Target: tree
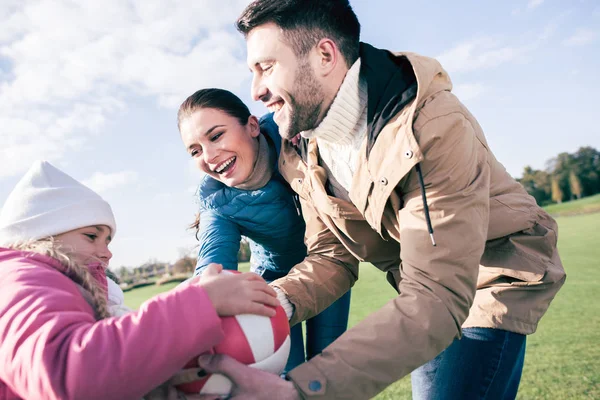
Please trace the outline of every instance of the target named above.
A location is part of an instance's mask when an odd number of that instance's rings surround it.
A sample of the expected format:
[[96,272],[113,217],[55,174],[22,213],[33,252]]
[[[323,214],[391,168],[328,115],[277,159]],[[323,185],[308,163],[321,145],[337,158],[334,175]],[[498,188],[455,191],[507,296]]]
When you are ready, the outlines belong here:
[[530,166],[526,166],[524,169],[523,175],[521,179],[517,179],[524,187],[529,194],[534,197],[539,205],[544,205],[551,201],[551,182],[549,174],[545,171],[535,170]]
[[175,274],[182,274],[193,273],[196,266],[196,259],[192,257],[188,256],[184,256],[175,262],[173,266],[173,270]]
[[[560,190],[561,202],[562,199],[571,197],[569,181],[569,175],[572,169],[574,162],[574,158],[571,154],[564,152],[559,154],[556,158],[550,159],[549,164],[550,168],[547,172],[556,180]],[[552,198],[554,202],[555,195],[554,197],[555,190],[553,185],[552,188]]]
[[121,279],[122,280],[124,281],[128,279],[130,273],[128,268],[124,266],[121,266],[118,271],[119,271],[118,274]]
[[562,190],[560,186],[559,180],[558,178],[553,176],[551,186],[552,184],[552,200],[557,203],[562,203],[563,197],[564,195]]
[[579,148],[577,152],[573,155],[574,163],[574,171],[580,180],[581,184],[581,197],[592,195],[600,192],[600,151],[588,146]]
[[579,200],[582,196],[582,191],[581,182],[579,178],[572,169],[569,175],[569,181],[571,196],[575,196]]
[[243,236],[240,242],[240,246],[237,257],[238,262],[246,262],[250,260],[251,252],[248,240],[244,237]]

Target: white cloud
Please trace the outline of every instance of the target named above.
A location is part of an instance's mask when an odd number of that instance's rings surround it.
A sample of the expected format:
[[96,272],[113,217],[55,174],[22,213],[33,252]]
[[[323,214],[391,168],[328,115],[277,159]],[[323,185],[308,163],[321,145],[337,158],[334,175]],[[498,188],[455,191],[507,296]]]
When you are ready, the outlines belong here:
[[479,96],[485,92],[485,85],[478,83],[472,83],[468,84],[455,84],[452,91],[461,101],[465,101],[473,99]]
[[502,46],[499,41],[488,37],[483,37],[477,39],[462,43],[447,51],[437,57],[444,68],[451,72],[465,72],[494,67],[513,60],[530,50],[531,46],[524,46],[520,47],[510,46]]
[[520,7],[513,9],[511,14],[514,16],[520,15],[524,12],[530,11],[535,9],[544,3],[544,0],[529,0],[524,10]]
[[23,172],[44,149],[44,158],[58,161],[68,151],[82,145],[91,132],[98,131],[113,114],[127,107],[126,96],[148,96],[164,107],[175,107],[188,95],[200,87],[215,86],[235,90],[249,77],[244,64],[244,40],[232,28],[237,13],[247,4],[247,0],[190,0],[171,3],[154,0],[101,0],[76,3],[66,0],[4,1],[0,11],[0,134],[3,145],[0,151],[0,178]]
[[590,29],[580,28],[571,36],[563,41],[562,43],[567,46],[582,46],[590,43],[594,41],[599,37],[598,32]]
[[530,0],[528,3],[527,8],[530,9],[534,9],[541,5],[544,1],[545,0]]
[[0,112],[0,141],[2,145],[0,149],[0,178],[18,174],[29,167],[34,160],[43,159],[50,161],[59,161],[67,152],[79,149],[88,136],[83,132],[94,133],[104,124],[106,117],[106,108],[96,105],[82,103],[70,105],[67,109],[59,111],[22,107],[7,107]]
[[544,41],[550,39],[556,32],[560,25],[560,23],[557,19],[546,24],[541,32],[538,36],[538,40]]
[[129,170],[113,173],[107,173],[97,172],[89,178],[83,181],[83,184],[100,193],[115,189],[119,187],[131,184],[138,180],[138,174],[134,171]]

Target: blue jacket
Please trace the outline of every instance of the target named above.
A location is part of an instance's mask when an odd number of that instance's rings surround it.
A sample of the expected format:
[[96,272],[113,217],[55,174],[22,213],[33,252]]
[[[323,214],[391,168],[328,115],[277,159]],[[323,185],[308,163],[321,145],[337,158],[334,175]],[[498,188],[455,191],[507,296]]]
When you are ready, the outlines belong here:
[[[220,263],[227,269],[237,269],[237,256],[242,235],[247,238],[250,245],[252,270],[260,274],[268,281],[284,276],[295,265],[303,260],[307,254],[304,239],[305,225],[294,200],[294,193],[279,173],[275,172],[270,181],[262,188],[255,190],[243,190],[229,187],[205,174],[198,188],[200,219],[198,237],[200,244],[195,274],[199,273],[209,263]],[[281,141],[276,124],[272,121],[272,114],[261,118],[261,132],[266,135],[269,145],[274,146],[278,155],[280,150]]]

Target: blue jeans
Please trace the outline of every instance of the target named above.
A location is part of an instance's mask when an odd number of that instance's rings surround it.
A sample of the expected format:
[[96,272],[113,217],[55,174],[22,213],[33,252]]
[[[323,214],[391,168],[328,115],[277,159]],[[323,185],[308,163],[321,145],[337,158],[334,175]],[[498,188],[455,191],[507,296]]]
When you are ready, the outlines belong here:
[[350,290],[348,292],[322,312],[314,317],[306,321],[306,351],[305,349],[302,331],[302,323],[297,324],[291,328],[291,346],[290,355],[285,370],[287,372],[306,361],[319,354],[330,344],[345,332],[347,328],[350,304]]
[[444,399],[483,399],[488,400],[503,399],[515,399],[522,373],[525,352],[526,336],[519,334],[497,329],[483,328],[464,328],[462,340],[455,339],[452,344],[435,358],[411,373],[413,399],[417,400]]

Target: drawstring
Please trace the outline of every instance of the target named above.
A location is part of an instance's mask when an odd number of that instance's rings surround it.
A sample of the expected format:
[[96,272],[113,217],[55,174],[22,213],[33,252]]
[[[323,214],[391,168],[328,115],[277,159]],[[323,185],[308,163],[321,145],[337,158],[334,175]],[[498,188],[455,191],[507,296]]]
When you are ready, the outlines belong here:
[[421,193],[425,213],[425,217],[429,233],[433,245],[435,248],[436,244],[433,234],[434,232],[433,230],[429,213],[429,209],[428,207],[424,183],[421,169],[419,162],[415,166],[417,172]]
[[294,193],[293,198],[294,205],[298,216],[302,216],[301,211],[301,205],[299,197],[296,193]]

